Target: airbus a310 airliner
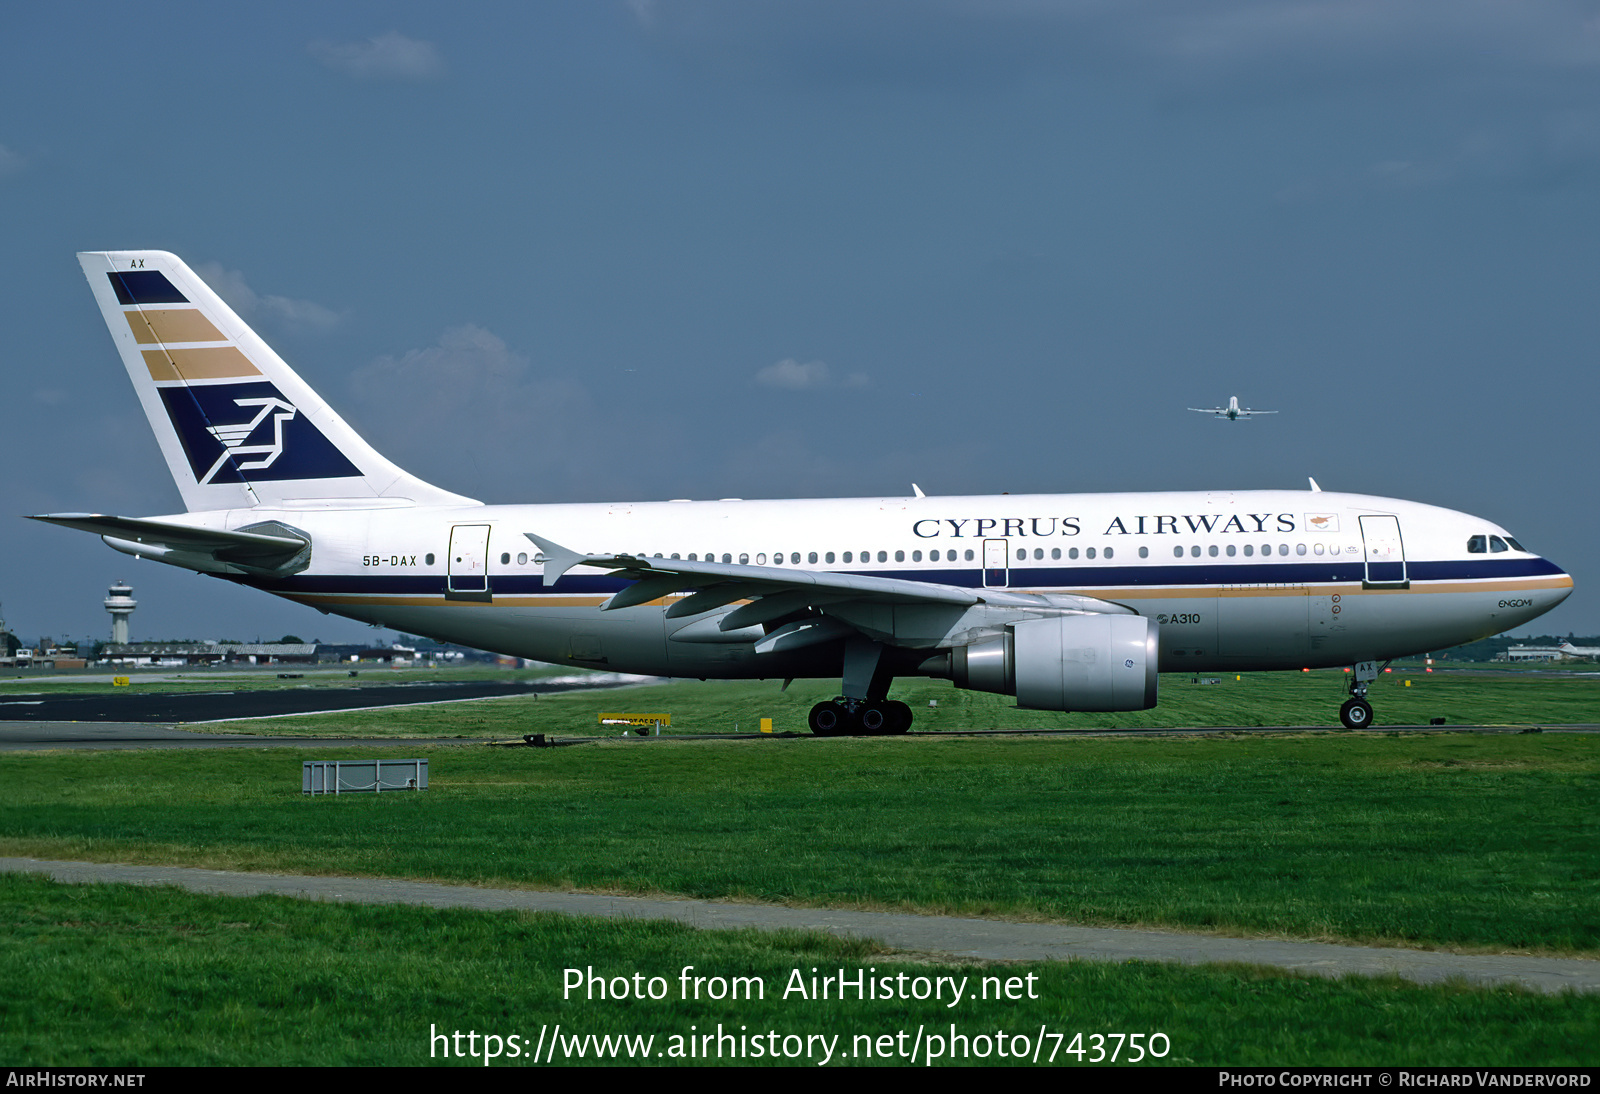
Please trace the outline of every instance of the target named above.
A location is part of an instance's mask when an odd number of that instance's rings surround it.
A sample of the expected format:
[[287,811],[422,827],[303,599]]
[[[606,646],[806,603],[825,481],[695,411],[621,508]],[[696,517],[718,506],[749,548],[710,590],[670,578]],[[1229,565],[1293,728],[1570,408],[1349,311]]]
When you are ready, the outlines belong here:
[[80,253],[80,261],[188,511],[154,518],[62,513],[35,518],[95,533],[116,550],[230,580],[356,620],[540,661],[636,673],[699,678],[840,678],[842,695],[810,710],[810,729],[820,735],[905,732],[912,710],[888,696],[895,677],[925,676],[1015,697],[1020,707],[1062,711],[1129,711],[1156,705],[1158,670],[1229,671],[1354,666],[1340,718],[1351,729],[1371,723],[1367,689],[1387,659],[1464,643],[1528,622],[1569,596],[1573,579],[1487,519],[1414,502],[1317,490],[868,498],[821,500],[485,505],[418,480],[373,450],[177,257],[157,250]]

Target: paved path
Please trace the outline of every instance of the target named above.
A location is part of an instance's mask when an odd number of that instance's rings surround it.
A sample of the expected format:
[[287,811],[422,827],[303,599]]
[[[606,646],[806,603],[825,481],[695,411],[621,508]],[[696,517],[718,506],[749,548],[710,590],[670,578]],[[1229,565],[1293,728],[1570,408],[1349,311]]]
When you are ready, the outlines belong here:
[[838,936],[873,938],[894,949],[997,961],[1049,960],[1164,961],[1193,965],[1230,961],[1267,965],[1323,976],[1392,974],[1424,984],[1457,978],[1479,985],[1514,984],[1550,994],[1568,988],[1584,992],[1600,992],[1600,961],[1504,955],[1464,955],[1414,950],[1226,938],[1170,932],[1093,928],[918,915],[796,908],[723,902],[493,889],[367,878],[291,876],[182,868],[0,858],[0,871],[39,873],[70,883],[113,882],[177,886],[192,891],[228,895],[272,894],[327,901],[546,911],[609,918],[668,919],[701,929],[792,928],[820,931]]

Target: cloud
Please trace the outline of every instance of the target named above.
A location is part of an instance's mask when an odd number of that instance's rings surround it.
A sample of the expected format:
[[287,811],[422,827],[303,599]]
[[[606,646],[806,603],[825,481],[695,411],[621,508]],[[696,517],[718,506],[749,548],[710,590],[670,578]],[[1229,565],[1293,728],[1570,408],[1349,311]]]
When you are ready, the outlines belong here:
[[1308,203],[1371,194],[1399,194],[1470,182],[1504,186],[1592,185],[1600,170],[1600,109],[1570,108],[1542,115],[1529,111],[1508,122],[1481,124],[1451,142],[1357,167],[1302,179],[1280,190],[1275,197],[1284,204]]
[[867,386],[870,381],[866,374],[854,373],[837,382],[833,379],[830,368],[825,362],[818,360],[802,364],[791,357],[759,370],[754,377],[755,382],[764,386],[793,391],[816,390],[837,387],[858,388]]
[[424,82],[440,78],[444,72],[444,64],[434,45],[430,42],[408,38],[393,30],[362,42],[336,44],[323,40],[312,41],[307,47],[310,54],[328,68],[360,80]]
[[533,374],[529,360],[488,329],[470,323],[445,331],[434,345],[378,358],[350,376],[350,393],[371,425],[371,437],[385,453],[418,476],[474,496],[503,496],[519,501],[548,500],[555,494],[593,497],[611,486],[607,446],[596,441],[608,426],[582,386],[567,378]]
[[25,159],[2,144],[0,147],[0,179],[20,172],[26,165]]
[[248,285],[240,271],[226,269],[216,262],[206,262],[196,267],[196,273],[242,317],[249,319],[265,317],[288,329],[299,332],[319,333],[332,329],[340,320],[339,314],[315,302],[273,295],[261,296]]
[[938,85],[1015,82],[1046,72],[1069,77],[1091,68],[1182,87],[1191,94],[1204,85],[1259,85],[1263,78],[1275,87],[1367,86],[1374,77],[1419,84],[1496,72],[1520,75],[1600,70],[1600,22],[1587,4],[1558,0],[1226,0],[1200,4],[1184,0],[932,0],[910,5],[896,0],[775,0],[759,5],[740,0],[631,0],[638,32],[685,62],[754,78]]

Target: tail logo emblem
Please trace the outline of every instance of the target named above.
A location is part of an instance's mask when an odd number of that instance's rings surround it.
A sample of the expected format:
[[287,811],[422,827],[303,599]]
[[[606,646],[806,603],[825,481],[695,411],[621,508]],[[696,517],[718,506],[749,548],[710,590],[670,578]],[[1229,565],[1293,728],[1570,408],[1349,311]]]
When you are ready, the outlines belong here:
[[[208,425],[204,429],[223,445],[223,451],[204,476],[199,480],[201,484],[209,484],[217,472],[233,458],[249,455],[265,457],[258,460],[237,463],[238,470],[243,471],[269,468],[284,452],[284,425],[296,415],[297,408],[276,397],[233,400],[240,407],[260,407],[254,417],[247,422],[228,425]],[[274,421],[271,443],[251,445],[245,444],[270,415]]]
[[203,486],[323,478],[358,477],[363,473],[318,428],[302,409],[271,382],[254,381],[245,383],[161,385],[157,387],[196,483]]

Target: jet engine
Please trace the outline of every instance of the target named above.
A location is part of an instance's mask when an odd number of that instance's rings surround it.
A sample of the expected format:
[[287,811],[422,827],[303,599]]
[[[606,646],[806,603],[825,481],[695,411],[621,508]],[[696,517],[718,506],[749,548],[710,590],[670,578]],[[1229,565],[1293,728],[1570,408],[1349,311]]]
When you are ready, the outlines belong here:
[[1084,712],[1127,711],[1153,708],[1157,704],[1158,630],[1146,616],[1092,614],[1055,616],[1008,625],[1002,634],[950,651],[950,674],[957,687],[1014,695],[1022,708]]

